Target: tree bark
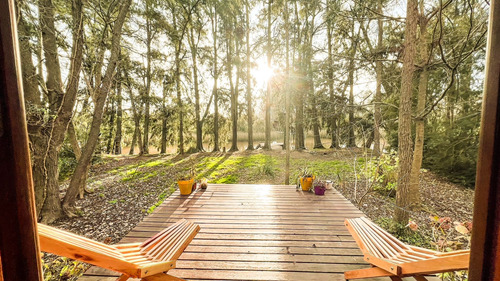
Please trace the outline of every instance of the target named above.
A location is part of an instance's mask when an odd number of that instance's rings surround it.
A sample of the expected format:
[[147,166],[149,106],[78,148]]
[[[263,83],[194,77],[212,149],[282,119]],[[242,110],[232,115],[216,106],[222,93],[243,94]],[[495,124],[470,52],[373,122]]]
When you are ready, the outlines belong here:
[[170,82],[168,77],[166,77],[163,82],[163,87],[162,108],[162,120],[161,141],[161,146],[160,153],[164,154],[165,152],[166,154],[167,140],[167,110],[166,101],[168,88],[169,86],[169,82]]
[[[306,149],[305,145],[304,124],[304,97],[303,92],[300,88],[297,92],[296,90],[295,99],[296,114],[295,123],[296,130],[295,134],[295,150],[302,150]],[[297,36],[295,41],[296,47],[300,45],[302,40],[300,27],[299,22],[299,18],[298,5],[296,0],[294,3],[294,9],[296,20]],[[298,60],[299,68],[302,68],[303,60],[303,52],[298,52]],[[300,76],[304,76],[305,73],[299,72]]]
[[[373,154],[377,156],[381,154],[380,132],[380,128],[382,116],[381,111],[380,105],[382,101],[382,95],[381,91],[382,83],[382,66],[383,32],[383,24],[382,17],[380,16],[377,20],[378,27],[378,31],[377,50],[375,66],[376,78],[376,89],[374,101],[374,123],[373,142],[374,146],[373,150]],[[382,4],[383,0],[379,0],[377,6],[378,14],[382,16]]]
[[418,0],[407,0],[407,12],[405,32],[405,39],[401,85],[401,92],[399,108],[398,131],[398,153],[399,159],[398,182],[396,196],[396,202],[395,217],[396,221],[402,224],[407,224],[409,217],[408,209],[412,196],[410,186],[410,179],[412,160],[411,116],[412,110],[412,105],[411,101],[413,85],[413,77],[415,69],[414,65],[416,50],[416,36],[418,17]]
[[[423,0],[420,4],[420,36],[418,44],[419,54],[419,62],[423,65],[419,79],[417,101],[417,115],[425,111],[428,83],[428,76],[429,76],[427,64],[429,48],[429,36],[427,30],[427,20],[424,13]],[[419,177],[423,158],[425,119],[423,118],[417,118],[415,122],[415,140],[410,178],[410,203],[413,209],[420,204]]]
[[118,71],[117,75],[116,98],[117,107],[116,116],[117,114],[116,121],[116,130],[113,148],[115,153],[113,154],[118,155],[122,153],[121,140],[122,142],[122,118],[123,114],[122,107],[122,80],[121,71]]
[[217,31],[217,27],[218,23],[217,18],[217,3],[215,3],[214,6],[213,16],[211,17],[213,44],[214,57],[213,58],[213,67],[214,83],[212,92],[214,97],[214,138],[214,147],[213,151],[216,152],[220,151],[219,144],[219,116],[218,105],[219,101],[218,94],[218,74],[219,76],[218,67],[218,62]]
[[226,65],[230,87],[231,112],[232,132],[232,142],[231,147],[229,151],[231,152],[238,151],[237,142],[237,95],[233,80],[233,70],[232,72],[233,64],[233,60],[232,56],[233,48],[233,38],[232,34],[234,30],[229,26],[232,24],[226,24],[227,29],[226,30],[228,38],[227,39],[227,50]]
[[27,124],[30,143],[30,149],[34,187],[35,189],[35,201],[36,213],[40,215],[41,209],[44,204],[46,196],[45,182],[46,174],[46,170],[44,167],[44,158],[46,149],[48,145],[48,138],[46,130],[46,123],[44,122],[43,107],[38,87],[37,72],[32,59],[32,46],[29,41],[30,35],[28,26],[23,17],[23,13],[18,13],[19,17],[18,22],[18,32],[22,73],[25,102]]
[[286,153],[285,162],[285,185],[289,185],[290,171],[290,76],[289,53],[290,48],[289,43],[289,19],[288,0],[284,0],[285,20],[285,69],[286,73],[285,82],[285,105],[286,109],[285,114],[285,137],[284,144]]
[[334,87],[333,70],[333,66],[334,62],[333,59],[332,36],[333,29],[332,26],[332,20],[330,17],[330,5],[331,1],[327,0],[326,8],[326,12],[327,32],[328,56],[328,82],[327,80],[330,102],[330,113],[329,111],[330,119],[330,123],[331,143],[330,148],[338,148],[339,146],[337,136],[337,122],[336,101]]
[[106,151],[107,155],[112,153],[113,146],[112,148],[113,140],[113,133],[115,118],[115,107],[113,97],[108,98],[108,106],[109,104],[112,106],[108,107],[109,113],[109,121],[108,126],[109,130],[108,135],[106,138]]
[[[203,126],[201,118],[200,107],[200,102],[199,85],[198,78],[197,55],[197,50],[198,46],[196,41],[195,43],[195,36],[193,24],[192,24],[188,31],[188,39],[191,51],[192,59],[193,67],[192,65],[195,102],[195,106],[196,140],[196,151],[200,152],[204,151],[203,144],[203,139],[202,126]],[[197,29],[198,37],[201,29]]]
[[[271,97],[272,93],[271,84],[271,78],[269,78],[267,82],[267,89],[265,99],[265,141],[263,149],[271,149]],[[271,69],[272,54],[271,31],[271,22],[272,4],[272,0],[268,0],[267,23],[267,45],[266,49],[267,53],[267,60],[268,68]]]
[[354,106],[354,82],[355,62],[354,60],[356,55],[359,32],[358,30],[358,35],[354,35],[354,20],[352,23],[351,35],[352,33],[351,46],[351,52],[349,62],[349,71],[348,75],[349,87],[349,98],[348,103],[349,101],[348,114],[349,123],[348,134],[348,141],[347,146],[352,148],[357,147],[356,142],[356,138],[354,130],[355,125]]
[[320,136],[320,129],[319,118],[317,110],[317,104],[315,91],[314,80],[314,74],[312,61],[313,57],[313,46],[314,28],[315,28],[314,24],[314,20],[315,16],[313,16],[311,22],[310,31],[308,40],[307,57],[308,80],[309,90],[309,94],[311,102],[311,113],[313,129],[313,134],[314,142],[313,149],[324,149],[324,145],[323,147]]
[[149,154],[149,137],[150,115],[150,106],[151,72],[151,45],[153,38],[151,29],[150,8],[151,2],[147,0],[145,1],[146,17],[146,84],[144,96],[145,107],[144,116],[144,131],[143,150],[142,148],[144,154]]
[[80,190],[85,184],[92,157],[98,141],[102,119],[103,110],[107,95],[110,89],[118,60],[120,51],[120,44],[123,25],[126,19],[131,2],[131,0],[125,0],[121,5],[117,20],[115,22],[112,30],[112,34],[109,63],[106,70],[102,83],[97,92],[97,96],[95,100],[95,105],[90,132],[87,142],[82,152],[82,155],[76,167],[72,177],[66,194],[63,201],[63,210],[68,216],[72,216],[76,215],[74,211],[74,206],[76,198]]
[[[134,96],[131,88],[130,87],[130,82],[128,86],[128,87],[132,110],[135,128],[130,151],[129,154],[133,155],[134,151],[134,147],[136,143],[139,149],[139,155],[143,155],[142,134],[141,136],[140,125],[141,115],[138,109],[137,108]],[[129,78],[127,75],[127,80],[128,82]]]
[[251,78],[251,64],[250,60],[251,56],[250,41],[250,17],[249,8],[250,2],[247,0],[245,2],[246,26],[246,85],[246,93],[247,109],[247,113],[248,141],[247,150],[254,150],[253,137],[253,109],[252,101]]
[[137,134],[137,128],[138,127],[134,126],[134,131],[131,142],[129,153],[129,155],[133,155],[134,153],[134,148],[136,144]]
[[[176,83],[177,103],[177,108],[179,120],[178,135],[178,150],[179,154],[184,154],[184,131],[183,133],[184,127],[184,110],[183,106],[181,90],[180,71],[180,55],[182,42],[181,42],[180,38],[177,38],[177,42],[175,42],[175,79]],[[177,16],[174,10],[173,17],[173,23],[174,29],[178,29],[177,22]]]

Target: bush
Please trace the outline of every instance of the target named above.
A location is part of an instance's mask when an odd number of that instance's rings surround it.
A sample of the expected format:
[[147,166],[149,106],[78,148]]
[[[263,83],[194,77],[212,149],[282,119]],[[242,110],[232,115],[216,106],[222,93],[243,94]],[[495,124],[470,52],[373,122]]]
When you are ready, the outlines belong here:
[[63,145],[59,154],[58,166],[59,172],[59,180],[62,181],[67,179],[71,177],[76,167],[77,163],[77,161],[74,153],[72,149],[69,145]]

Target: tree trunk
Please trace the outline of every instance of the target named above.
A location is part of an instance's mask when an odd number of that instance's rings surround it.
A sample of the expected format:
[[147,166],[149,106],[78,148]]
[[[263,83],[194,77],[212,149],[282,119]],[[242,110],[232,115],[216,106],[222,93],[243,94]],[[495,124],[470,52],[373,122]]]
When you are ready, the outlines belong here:
[[328,55],[328,82],[327,80],[330,102],[330,113],[329,111],[330,119],[330,123],[331,143],[330,148],[338,148],[339,146],[337,138],[337,120],[336,105],[335,107],[336,102],[334,89],[333,72],[333,66],[334,62],[333,59],[332,36],[333,29],[332,26],[332,20],[333,19],[329,18],[330,14],[330,2],[331,1],[327,0],[326,10],[327,20],[327,33]]
[[[43,150],[41,158],[43,162],[42,166],[44,183],[40,188],[44,189],[45,200],[41,208],[40,215],[43,222],[49,223],[61,217],[62,213],[61,204],[59,196],[58,169],[58,155],[66,134],[67,128],[72,116],[77,93],[83,56],[83,18],[82,13],[83,5],[82,1],[72,1],[72,35],[73,39],[69,73],[65,93],[63,93],[62,86],[61,71],[58,57],[58,53],[55,24],[55,12],[51,0],[44,0],[38,2],[40,14],[40,24],[42,32],[42,39],[47,76],[47,82],[46,86],[49,99],[49,110],[51,117],[45,129],[43,130],[47,132],[48,138],[47,147]],[[36,179],[41,175],[35,175]],[[37,168],[35,172],[40,171]]]
[[[179,121],[178,134],[178,150],[179,154],[184,154],[184,131],[183,133],[184,125],[184,110],[183,106],[181,90],[180,71],[180,55],[182,43],[178,37],[176,42],[174,42],[175,46],[175,71],[176,93],[177,109]],[[174,10],[173,17],[173,26],[176,31],[178,27],[177,24],[177,16]]]
[[308,39],[307,60],[309,94],[311,101],[311,113],[313,129],[314,144],[313,147],[315,149],[324,149],[324,146],[322,144],[320,136],[320,131],[319,118],[317,110],[317,104],[314,83],[314,74],[312,62],[313,56],[313,47],[314,23],[314,16],[311,23],[310,34]]
[[102,119],[103,110],[107,95],[110,89],[118,60],[120,51],[120,44],[123,25],[126,19],[131,2],[131,0],[125,0],[121,5],[118,17],[113,26],[109,63],[107,68],[101,85],[97,92],[97,96],[94,101],[95,105],[90,132],[88,139],[70,182],[68,189],[63,201],[63,211],[69,216],[75,216],[74,208],[75,200],[81,189],[85,184],[92,157],[98,141]]
[[[374,123],[373,142],[374,146],[373,150],[373,154],[377,156],[380,155],[381,150],[380,135],[380,127],[382,116],[380,106],[382,99],[381,89],[382,83],[382,62],[383,40],[383,24],[382,17],[380,16],[377,21],[378,25],[378,31],[377,50],[375,66],[376,78],[376,89],[374,101]],[[379,0],[377,8],[378,14],[382,16],[382,4],[383,0]]]
[[[188,39],[191,51],[192,59],[193,66],[192,66],[195,101],[195,106],[196,140],[196,151],[200,152],[204,151],[203,144],[203,140],[202,125],[200,109],[200,99],[198,78],[197,55],[197,49],[198,47],[195,41],[194,26],[193,28],[192,24],[188,31]],[[202,30],[198,30],[198,34],[199,32]]]
[[218,26],[217,17],[217,5],[215,2],[214,7],[213,16],[211,19],[212,26],[213,46],[214,55],[213,62],[214,83],[212,92],[214,97],[214,138],[214,147],[213,151],[216,152],[220,151],[219,144],[219,116],[218,105],[219,101],[218,94],[218,74],[219,76],[218,67],[218,62],[217,31],[217,24]]
[[396,196],[396,202],[395,217],[396,221],[402,224],[407,224],[409,217],[408,208],[410,204],[410,200],[413,196],[410,187],[410,179],[412,160],[411,118],[412,110],[412,105],[411,101],[413,84],[413,77],[415,68],[414,64],[416,51],[416,36],[418,16],[417,5],[418,7],[418,0],[407,0],[407,12],[405,32],[405,45],[403,57],[403,63],[401,85],[401,92],[399,108],[398,139],[398,153],[399,159],[398,182]]
[[246,90],[247,112],[248,141],[247,150],[254,150],[253,137],[253,109],[252,101],[251,78],[251,64],[250,60],[251,56],[250,41],[250,21],[249,4],[250,6],[249,0],[246,0],[245,4],[246,24],[246,85]]
[[[128,87],[132,110],[134,123],[135,127],[131,147],[129,154],[133,154],[134,152],[134,147],[136,143],[139,149],[139,155],[143,155],[142,134],[141,136],[140,125],[141,116],[134,100],[134,98],[132,90],[130,87],[130,82]],[[128,82],[128,78],[127,76],[127,80]]]
[[108,104],[111,104],[111,107],[107,109],[109,109],[109,115],[110,113],[109,121],[108,125],[109,131],[108,135],[106,139],[107,144],[106,145],[106,152],[107,154],[111,154],[112,152],[113,146],[112,148],[113,140],[113,133],[115,117],[115,107],[113,97],[110,97],[110,99],[108,99]]
[[152,39],[150,12],[150,1],[145,0],[146,18],[146,77],[146,84],[144,96],[145,107],[144,118],[144,132],[143,149],[142,149],[145,154],[149,154],[149,137],[150,115],[150,100],[151,78],[151,47]]
[[116,96],[117,107],[116,116],[117,114],[116,123],[116,131],[113,148],[114,146],[114,155],[118,155],[122,153],[121,143],[122,139],[122,118],[123,114],[122,109],[122,82],[121,71],[118,71],[117,75],[117,79]]
[[[420,7],[421,15],[419,23],[420,23],[420,37],[418,45],[419,49],[419,60],[423,67],[420,74],[419,80],[417,100],[417,115],[425,111],[428,82],[428,77],[429,75],[427,66],[429,42],[429,36],[427,30],[427,20],[424,16],[424,11],[423,2],[421,2]],[[424,137],[425,118],[417,118],[415,122],[415,141],[411,168],[410,183],[410,196],[411,194],[410,203],[412,208],[416,207],[420,204],[419,177],[423,159]]]
[[163,87],[162,108],[162,120],[161,141],[161,148],[160,153],[164,154],[165,152],[166,154],[167,140],[167,111],[166,102],[168,85],[169,83],[168,78],[165,78],[163,83]]
[[[271,90],[272,92],[271,85],[271,78],[269,78],[267,82],[267,89],[265,99],[265,141],[263,149],[271,149]],[[267,45],[266,49],[267,53],[267,60],[268,68],[271,69],[272,65],[271,66],[272,55],[271,32],[271,26],[272,0],[268,0],[267,23]]]
[[134,131],[130,147],[129,154],[129,155],[133,155],[134,153],[134,148],[136,144],[137,134],[137,128],[135,125],[134,130]]
[[[42,121],[44,120],[43,111],[43,107],[38,86],[36,69],[33,62],[31,53],[32,47],[29,40],[30,36],[28,27],[23,17],[23,13],[19,13],[18,29],[23,83],[23,88],[24,92],[27,124],[30,143],[30,149],[33,179],[35,191],[36,214],[40,214],[41,209],[44,204],[46,196],[45,181],[46,175],[44,167],[44,158],[48,143],[48,138],[46,130],[46,124]],[[41,48],[38,49],[41,53]]]
[[233,63],[232,53],[233,51],[233,37],[232,35],[233,29],[226,30],[228,35],[227,44],[227,58],[226,64],[228,75],[229,82],[230,86],[231,113],[232,131],[232,142],[231,147],[229,151],[231,152],[238,151],[237,142],[237,95],[233,80],[233,71],[232,73]]
[[285,134],[284,146],[286,151],[285,172],[285,185],[289,185],[290,171],[290,76],[289,53],[290,48],[289,43],[289,21],[288,0],[285,0],[284,4],[285,6],[285,41],[285,69],[286,73],[285,82],[285,105],[286,109],[285,114]]
[[356,139],[354,131],[355,124],[354,115],[354,77],[355,65],[354,61],[357,49],[357,37],[354,33],[354,22],[353,20],[351,32],[353,37],[351,44],[351,55],[349,61],[349,71],[348,75],[349,87],[349,96],[348,117],[349,121],[348,136],[348,141],[347,146],[352,148],[357,146],[356,143]]
[[304,124],[304,112],[303,95],[302,91],[299,91],[296,95],[296,132],[295,149],[298,150],[302,150],[306,149],[305,145]]

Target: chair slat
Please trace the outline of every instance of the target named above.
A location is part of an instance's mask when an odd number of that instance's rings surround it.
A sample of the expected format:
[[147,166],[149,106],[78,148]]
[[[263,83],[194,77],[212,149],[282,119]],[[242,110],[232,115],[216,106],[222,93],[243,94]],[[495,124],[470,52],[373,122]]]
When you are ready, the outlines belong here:
[[199,226],[192,224],[191,223],[188,230],[176,244],[169,252],[168,255],[165,256],[163,260],[176,260],[182,253],[189,243],[194,237],[197,233],[199,229]]
[[353,219],[354,220],[350,220],[350,222],[353,227],[356,231],[362,240],[362,241],[368,249],[370,253],[376,257],[380,258],[384,257],[373,243],[366,235],[364,231],[360,226],[357,220]]
[[372,222],[366,218],[365,217],[361,217],[360,220],[364,221],[365,223],[370,224],[375,228],[377,229],[387,237],[402,248],[402,249],[409,250],[409,246],[405,244],[392,235],[388,232],[379,226]]
[[146,254],[151,258],[158,261],[162,261],[161,257],[166,250],[167,252],[169,248],[173,247],[178,239],[182,234],[186,227],[187,227],[186,224],[182,224],[177,228],[175,232],[171,233],[171,235],[164,237],[159,241],[158,242],[155,247],[151,248]]
[[366,231],[371,238],[374,242],[374,243],[381,252],[385,253],[385,257],[388,259],[392,258],[397,257],[400,252],[399,252],[386,241],[383,237],[367,224],[362,224],[366,230]]
[[184,224],[186,223],[184,222],[180,223],[177,223],[174,225],[163,231],[162,231],[161,235],[155,235],[155,239],[151,239],[146,242],[148,243],[145,243],[140,246],[141,248],[141,252],[147,255],[151,256],[160,248],[165,244],[165,241],[169,241],[173,239],[175,236],[175,234],[182,230]]

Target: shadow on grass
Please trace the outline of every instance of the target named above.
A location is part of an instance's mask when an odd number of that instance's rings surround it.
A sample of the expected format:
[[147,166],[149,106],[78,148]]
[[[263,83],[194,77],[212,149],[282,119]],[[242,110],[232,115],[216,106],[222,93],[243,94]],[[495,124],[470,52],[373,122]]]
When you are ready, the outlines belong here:
[[[223,157],[209,169],[205,171],[199,175],[199,178],[204,178],[208,176],[218,169],[218,167],[223,163],[231,156],[232,156],[232,153],[225,153]],[[222,154],[223,153],[217,152],[215,154],[216,157]],[[214,156],[213,154],[209,156]]]

